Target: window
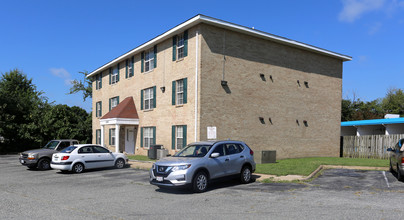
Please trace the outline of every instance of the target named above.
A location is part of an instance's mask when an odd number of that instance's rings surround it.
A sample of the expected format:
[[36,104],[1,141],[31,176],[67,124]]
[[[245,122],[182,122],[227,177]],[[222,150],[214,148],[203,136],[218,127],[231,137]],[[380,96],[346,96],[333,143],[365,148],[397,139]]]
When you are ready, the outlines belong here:
[[71,146],[70,141],[64,141],[60,143],[58,147],[58,151],[60,151],[70,146],[70,144]]
[[141,143],[141,147],[148,149],[150,148],[150,146],[155,144],[155,132],[156,128],[154,127],[143,127],[141,131],[141,137],[142,135]]
[[142,101],[141,106],[141,110],[147,110],[152,109],[156,107],[156,88],[155,86],[153,87],[142,90],[141,91],[141,99]]
[[188,40],[188,31],[183,31],[185,32],[181,34],[173,37],[173,54],[172,59],[173,61],[180,60],[187,56]]
[[102,115],[102,102],[100,101],[96,103],[96,117],[101,117]]
[[97,75],[96,78],[96,90],[103,88],[102,87],[102,73],[101,73]]
[[109,101],[109,111],[110,111],[119,104],[119,96],[115,96],[117,97],[110,98]]
[[119,63],[117,66],[112,69],[111,67],[110,69],[109,72],[110,70],[109,76],[110,74],[110,84],[114,84],[118,82],[119,80]]
[[130,59],[126,60],[126,78],[131,77],[134,75],[134,57],[133,57]]
[[172,149],[175,150],[179,150],[185,147],[187,142],[187,126],[185,125],[178,125],[176,126],[172,126]]
[[93,151],[96,153],[109,153],[110,151],[103,147],[97,146],[93,146]]
[[172,83],[172,105],[179,105],[186,104],[187,102],[187,78],[185,78],[180,80],[174,81]]
[[109,129],[109,145],[115,145],[115,138],[116,140],[115,135],[115,128],[111,128],[113,129]]
[[179,60],[183,58],[184,58],[184,34],[182,34],[177,36],[177,59]]
[[153,70],[154,66],[154,50],[152,49],[146,52],[145,53],[145,61],[144,63],[145,67],[144,67],[146,72]]
[[79,155],[80,154],[84,154],[93,153],[92,146],[85,146],[87,147],[83,147],[78,150]]
[[101,129],[97,129],[96,132],[96,144],[101,144]]

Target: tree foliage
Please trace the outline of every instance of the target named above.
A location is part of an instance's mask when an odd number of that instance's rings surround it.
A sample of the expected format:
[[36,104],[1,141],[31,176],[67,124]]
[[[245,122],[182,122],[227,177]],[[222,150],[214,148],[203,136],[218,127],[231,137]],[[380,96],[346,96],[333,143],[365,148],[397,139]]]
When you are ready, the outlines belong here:
[[73,138],[86,143],[91,141],[91,115],[84,110],[78,107],[70,107],[66,105],[56,105],[49,103],[46,97],[42,96],[43,92],[37,91],[36,86],[32,83],[32,79],[28,79],[27,75],[16,69],[2,74],[0,80],[0,153],[21,151],[42,146],[52,139]]
[[92,83],[91,79],[87,78],[88,72],[89,71],[81,71],[83,72],[78,72],[84,75],[84,79],[82,80],[78,80],[76,79],[72,81],[72,86],[68,94],[74,94],[78,92],[83,92],[83,98],[84,102],[87,98],[92,98]]
[[400,116],[404,116],[404,94],[403,90],[399,89],[390,89],[386,95],[383,99],[377,99],[372,101],[366,102],[360,100],[355,98],[351,100],[347,99],[342,99],[341,121],[351,121],[360,120],[375,119],[379,119],[383,118],[385,114],[399,114]]

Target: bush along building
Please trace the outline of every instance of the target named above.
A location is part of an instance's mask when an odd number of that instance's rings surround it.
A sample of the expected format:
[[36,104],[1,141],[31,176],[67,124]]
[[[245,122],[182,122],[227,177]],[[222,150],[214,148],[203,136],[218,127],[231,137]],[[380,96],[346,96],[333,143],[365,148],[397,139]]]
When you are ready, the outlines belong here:
[[245,141],[255,152],[256,161],[261,162],[261,153],[267,151],[275,151],[277,158],[287,158],[323,156],[339,156],[341,94],[343,62],[351,60],[351,57],[268,33],[202,15],[198,15],[105,64],[89,74],[93,82],[93,142],[105,146],[114,151],[145,155],[151,145],[161,144],[173,154],[191,142],[213,139],[228,139]]

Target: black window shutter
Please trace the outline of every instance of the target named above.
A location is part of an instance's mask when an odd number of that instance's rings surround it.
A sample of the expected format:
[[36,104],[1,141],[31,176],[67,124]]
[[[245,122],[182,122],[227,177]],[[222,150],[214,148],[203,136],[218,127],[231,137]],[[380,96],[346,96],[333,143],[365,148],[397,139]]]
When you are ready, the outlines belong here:
[[187,102],[187,78],[184,78],[183,81],[183,103],[186,104]]
[[117,67],[117,80],[116,80],[118,83],[119,79],[120,66],[118,62]]
[[173,55],[172,60],[175,61],[176,59],[176,42],[177,44],[176,40],[177,42],[177,38],[175,35],[173,38],[173,49],[172,53]]
[[141,139],[140,144],[143,149],[143,126],[141,129]]
[[128,78],[128,60],[126,60],[125,74],[125,78]]
[[131,68],[132,66],[132,71],[130,75],[131,76],[135,75],[134,74],[134,55],[132,58]]
[[158,67],[157,66],[157,45],[155,45],[154,48],[154,68]]
[[154,127],[156,126],[152,127],[153,133],[153,143],[151,144],[155,145],[156,143],[156,127]]
[[186,146],[187,142],[187,125],[184,125],[183,128],[183,148]]
[[175,130],[176,126],[173,125],[172,128],[172,149],[175,150],[175,145],[176,139]]
[[154,86],[153,89],[153,108],[156,108],[156,86]]
[[109,68],[109,84],[111,84],[111,72],[112,72],[111,68]]
[[188,44],[188,31],[187,29],[184,33],[184,57],[186,57],[188,53],[187,54]]
[[111,97],[109,100],[109,111],[111,111]]
[[145,72],[144,71],[144,52],[142,52],[141,55],[141,73]]
[[100,79],[100,82],[99,89],[103,88],[102,87],[102,71],[99,75]]
[[175,105],[176,103],[176,99],[175,101],[176,95],[176,81],[172,81],[172,105]]
[[144,102],[144,98],[143,94],[144,90],[141,90],[141,110],[145,109],[144,108],[143,104]]

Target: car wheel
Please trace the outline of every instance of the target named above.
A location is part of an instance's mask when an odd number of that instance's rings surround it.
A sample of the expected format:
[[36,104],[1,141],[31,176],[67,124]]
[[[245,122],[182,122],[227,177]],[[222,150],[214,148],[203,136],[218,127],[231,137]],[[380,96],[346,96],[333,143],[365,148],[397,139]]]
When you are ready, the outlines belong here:
[[41,159],[40,159],[38,163],[38,169],[41,170],[46,170],[51,169],[50,164],[50,160],[45,158]]
[[404,177],[399,168],[398,163],[397,166],[397,179],[400,181],[404,181]]
[[77,163],[73,165],[72,171],[75,173],[82,173],[84,170],[84,165],[81,163]]
[[115,164],[115,167],[118,169],[120,169],[124,167],[125,165],[125,161],[122,159],[118,159]]
[[389,166],[390,164],[389,169],[389,170],[392,174],[394,171],[393,167],[391,163],[391,158],[390,161]]
[[241,171],[240,176],[241,183],[246,184],[250,182],[251,181],[251,177],[252,173],[251,172],[251,168],[248,166],[244,166]]
[[208,178],[205,172],[201,171],[202,172],[199,172],[194,176],[192,184],[193,188],[193,191],[197,193],[205,192],[207,190],[208,182]]

